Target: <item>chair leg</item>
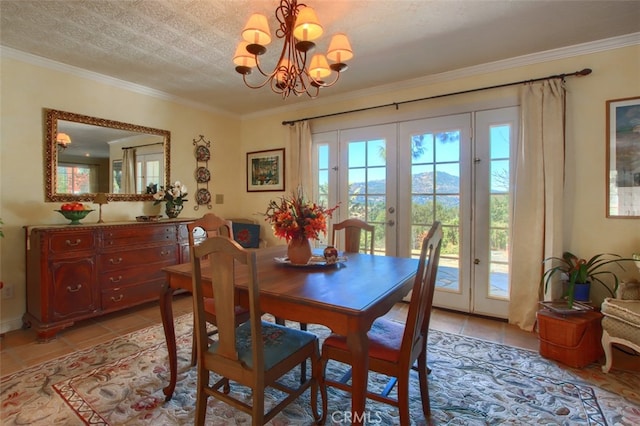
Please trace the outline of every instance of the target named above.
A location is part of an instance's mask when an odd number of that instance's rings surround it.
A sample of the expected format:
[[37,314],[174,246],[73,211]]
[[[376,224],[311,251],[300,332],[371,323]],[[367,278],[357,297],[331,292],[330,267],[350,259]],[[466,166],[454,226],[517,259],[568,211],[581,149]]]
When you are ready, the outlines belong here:
[[410,425],[409,414],[409,370],[399,375],[398,380],[398,387],[397,391],[398,395],[398,407],[400,418],[400,425]]
[[[322,365],[319,350],[319,346],[317,346],[311,356],[312,370],[312,381],[310,390],[311,394],[311,407],[316,424],[320,424],[321,420],[325,418],[325,412],[318,414],[318,387],[324,386]],[[323,400],[324,402],[324,395]]]
[[423,412],[426,419],[430,418],[431,414],[430,409],[430,400],[428,386],[428,380],[427,376],[431,371],[427,366],[427,353],[425,348],[418,357],[418,368],[419,382],[421,397]]
[[205,392],[205,388],[209,386],[209,373],[202,367],[198,366],[197,383],[196,410],[194,424],[198,426],[204,426],[205,422],[207,405],[208,394]]
[[191,367],[195,366],[196,364],[196,354],[197,350],[196,335],[196,330],[195,319],[194,317],[193,323],[192,344],[191,359],[190,363]]
[[[300,368],[301,366],[300,382],[301,384],[305,382],[306,380],[306,360],[301,363]],[[304,331],[307,331],[307,324],[305,323],[300,323],[300,329]]]
[[255,387],[252,391],[252,425],[262,425],[265,423],[264,418],[264,389],[260,390],[260,393]]
[[602,366],[602,370],[604,373],[608,373],[612,365],[613,358],[612,355],[612,346],[609,333],[605,330],[603,330],[602,336],[601,340],[605,355],[605,361],[606,359],[605,365]]
[[328,406],[327,396],[326,375],[325,377],[326,372],[326,368],[328,361],[327,359],[321,358],[320,363],[320,368],[321,370],[319,375],[320,381],[319,385],[322,402],[322,409],[320,421],[319,420],[318,424],[323,425],[326,421]]

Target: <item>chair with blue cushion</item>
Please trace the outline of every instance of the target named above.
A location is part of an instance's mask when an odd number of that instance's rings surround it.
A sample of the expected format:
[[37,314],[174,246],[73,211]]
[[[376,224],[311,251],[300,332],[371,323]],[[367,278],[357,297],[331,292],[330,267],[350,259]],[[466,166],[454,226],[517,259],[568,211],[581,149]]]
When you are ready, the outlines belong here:
[[[420,258],[414,283],[406,321],[404,325],[394,321],[383,318],[376,319],[368,333],[369,341],[368,357],[369,361],[369,370],[398,379],[397,400],[389,397],[389,389],[385,389],[381,395],[367,391],[368,398],[398,407],[401,425],[409,425],[409,378],[412,367],[417,359],[417,365],[423,412],[426,420],[430,418],[430,405],[427,378],[428,373],[427,362],[427,338],[443,233],[441,223],[435,222],[422,243]],[[322,357],[323,371],[330,360],[352,365],[353,360],[344,335],[331,334],[322,344]],[[324,378],[324,382],[320,386],[323,398],[323,414],[327,412],[326,386],[331,386],[351,392],[351,386],[339,380]]]
[[[205,422],[208,397],[212,396],[251,415],[253,425],[261,425],[271,420],[274,416],[306,390],[311,388],[311,407],[315,421],[319,421],[321,417],[317,412],[317,395],[321,372],[318,338],[314,334],[263,321],[261,317],[258,273],[255,251],[244,249],[235,241],[222,237],[212,237],[192,249],[191,259],[193,271],[193,293],[197,348],[197,394],[195,423],[202,426]],[[234,272],[239,268],[247,268],[248,281],[247,285],[250,319],[237,327],[234,305],[235,291]],[[214,300],[218,322],[218,340],[211,341],[207,333],[207,323],[204,304],[205,294],[215,293]],[[290,378],[286,384],[282,377],[306,359],[311,359],[312,373],[310,379],[301,384]],[[265,389],[272,387],[287,395],[265,413]],[[241,392],[235,395],[233,383],[251,388],[249,399]],[[204,281],[202,271],[206,266],[211,282]],[[211,381],[211,372],[219,376]],[[203,263],[205,256],[209,260]]]
[[[199,219],[187,224],[189,246],[191,250],[208,238],[215,236],[221,236],[229,238],[233,238],[232,222],[224,219],[212,213],[206,213]],[[217,333],[217,319],[215,306],[213,298],[206,298],[204,302],[204,312],[208,323],[212,324],[215,328],[209,331],[209,335],[211,336]],[[241,306],[234,304],[236,312],[236,324],[239,325],[249,319],[249,311]],[[196,359],[196,352],[195,331],[192,341],[192,347],[191,366],[195,365]]]
[[253,248],[251,249],[263,248],[267,246],[266,241],[261,238],[261,225],[254,220],[242,218],[234,218],[230,220],[232,228],[233,239],[237,242],[244,248]]

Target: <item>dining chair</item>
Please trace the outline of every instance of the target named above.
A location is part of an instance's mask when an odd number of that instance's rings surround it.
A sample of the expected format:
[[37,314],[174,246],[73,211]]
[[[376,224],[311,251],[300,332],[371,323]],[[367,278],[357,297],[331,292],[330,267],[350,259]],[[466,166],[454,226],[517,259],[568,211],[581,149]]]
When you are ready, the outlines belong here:
[[[361,237],[362,231],[368,232],[370,240],[368,241],[369,245],[368,250],[364,250],[365,253],[374,254],[374,226],[367,223],[359,219],[354,218],[350,218],[332,225],[332,245],[336,247],[336,239],[337,233],[344,230],[344,252],[357,253],[361,251]],[[306,369],[306,365],[304,362],[301,366],[301,381],[305,380]],[[300,323],[300,329],[306,331],[308,328],[308,324],[304,323]],[[284,322],[279,322],[280,324],[284,324]]]
[[[400,424],[409,425],[409,377],[413,364],[417,359],[417,365],[423,412],[426,419],[430,417],[430,406],[427,377],[427,338],[443,233],[440,222],[435,222],[422,242],[421,252],[405,325],[383,318],[376,319],[368,333],[369,341],[368,357],[369,361],[369,370],[396,378],[398,386],[397,399],[390,398],[387,392],[377,394],[367,390],[367,398],[397,407],[400,415]],[[328,362],[332,360],[351,365],[353,361],[344,336],[332,334],[322,344],[322,368],[324,373]],[[320,386],[323,400],[322,414],[327,412],[326,386],[331,386],[350,392],[352,387],[346,383],[325,378]]]
[[[191,255],[194,310],[196,320],[197,370],[196,424],[201,425],[205,423],[207,400],[211,396],[251,415],[253,425],[263,425],[306,390],[311,388],[311,407],[316,423],[323,417],[317,412],[318,404],[317,398],[321,369],[318,338],[314,334],[261,320],[259,286],[255,251],[242,248],[236,241],[222,237],[211,237],[194,248]],[[248,321],[236,327],[234,270],[239,267],[246,267],[248,271],[247,287],[250,317]],[[218,321],[218,338],[213,341],[207,335],[207,320],[205,310],[204,286],[212,286]],[[294,388],[295,380],[284,383],[282,377],[306,359],[311,359],[312,373],[310,379]],[[265,413],[265,392],[266,388],[274,388],[286,395]],[[243,392],[234,393],[229,382],[233,382],[251,388],[249,402]],[[204,282],[202,278],[202,259],[208,256],[211,282]],[[219,376],[210,384],[210,372]]]
[[259,222],[255,220],[246,218],[232,218],[228,220],[232,223],[233,239],[245,248],[263,248],[267,247],[267,241],[260,237],[261,231],[261,226]]
[[[363,251],[370,254],[374,254],[374,241],[375,229],[373,225],[356,218],[350,218],[332,225],[332,245],[336,247],[337,233],[344,230],[344,252],[359,253],[362,247],[366,248],[368,244],[368,250]],[[363,231],[369,234],[364,245],[361,242],[361,236]]]
[[[231,222],[220,217],[212,213],[206,213],[200,218],[192,222],[187,224],[189,246],[191,251],[197,245],[208,238],[215,236],[222,236],[232,239],[233,237]],[[217,319],[215,305],[212,298],[205,298],[204,307],[204,311],[207,322],[216,327],[208,332],[210,336],[217,334]],[[249,310],[234,303],[236,315],[235,319],[237,325],[249,319]],[[196,361],[195,324],[194,324],[194,337],[192,340],[192,346],[191,365],[194,366]]]

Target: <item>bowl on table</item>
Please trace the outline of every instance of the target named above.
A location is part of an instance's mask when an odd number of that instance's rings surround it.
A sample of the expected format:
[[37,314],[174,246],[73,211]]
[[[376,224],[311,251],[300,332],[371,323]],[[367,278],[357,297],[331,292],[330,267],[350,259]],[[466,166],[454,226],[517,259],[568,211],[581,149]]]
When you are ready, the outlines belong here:
[[63,215],[66,219],[71,220],[70,225],[77,225],[81,224],[80,220],[85,218],[90,212],[95,211],[92,209],[86,209],[84,210],[55,210]]

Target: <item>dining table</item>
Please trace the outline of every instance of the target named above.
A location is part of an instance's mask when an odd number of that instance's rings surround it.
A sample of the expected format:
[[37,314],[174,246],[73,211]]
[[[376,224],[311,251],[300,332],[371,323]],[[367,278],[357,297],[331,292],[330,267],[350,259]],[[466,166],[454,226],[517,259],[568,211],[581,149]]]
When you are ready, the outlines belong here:
[[[276,318],[309,324],[318,324],[328,327],[332,332],[346,336],[347,344],[353,356],[352,373],[352,404],[350,416],[353,424],[362,424],[366,418],[365,407],[368,376],[368,339],[367,334],[376,318],[384,315],[411,290],[419,259],[358,253],[346,253],[335,265],[322,262],[301,266],[288,263],[286,256],[287,246],[279,245],[256,250],[260,311],[271,314]],[[166,282],[160,295],[160,309],[168,351],[170,374],[169,384],[162,390],[169,401],[176,387],[177,375],[177,351],[172,306],[173,293],[178,289],[192,291],[192,267],[190,262],[162,268],[166,274]],[[247,300],[247,266],[235,264],[235,282],[239,303],[246,306]],[[205,263],[202,270],[203,282],[211,281],[211,271],[209,265]],[[210,292],[212,286],[205,286]]]

